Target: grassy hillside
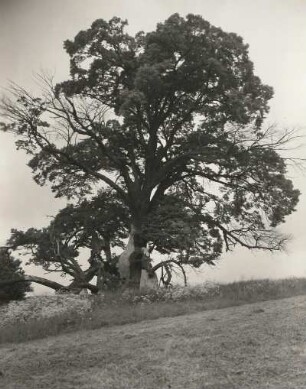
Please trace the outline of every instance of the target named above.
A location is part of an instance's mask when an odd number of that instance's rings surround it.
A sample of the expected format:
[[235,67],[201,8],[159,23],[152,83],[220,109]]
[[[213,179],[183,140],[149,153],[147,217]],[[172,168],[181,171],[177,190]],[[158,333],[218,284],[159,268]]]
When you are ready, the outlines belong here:
[[23,302],[13,303],[5,307],[0,307],[0,343],[19,342],[86,329],[91,329],[137,322],[144,320],[151,320],[163,317],[172,317],[210,310],[274,299],[278,299],[306,294],[306,279],[293,278],[282,280],[258,280],[238,282],[227,284],[218,284],[208,283],[196,286],[184,287],[177,287],[152,291],[145,294],[136,294],[126,293],[122,294],[110,293],[95,297],[93,296],[83,297],[67,295],[60,295],[30,298]]
[[231,389],[243,388],[258,389],[290,389],[305,388],[306,376],[306,295],[286,299],[269,301],[169,318],[162,318],[157,320],[77,332],[16,345],[1,345],[0,350],[0,389],[6,389],[125,389],[129,388],[138,389]]

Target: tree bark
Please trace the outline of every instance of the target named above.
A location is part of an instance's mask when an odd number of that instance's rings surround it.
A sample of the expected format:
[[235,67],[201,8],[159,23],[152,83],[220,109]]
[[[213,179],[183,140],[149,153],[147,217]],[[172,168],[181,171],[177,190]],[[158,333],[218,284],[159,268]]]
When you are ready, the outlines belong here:
[[157,276],[155,272],[152,273],[152,272],[146,269],[143,269],[141,273],[140,287],[140,291],[141,290],[155,289],[158,288],[158,280]]
[[130,233],[127,245],[125,249],[119,257],[118,266],[120,277],[123,282],[124,286],[134,289],[140,289],[140,284],[142,268],[143,249],[145,248],[145,241],[142,242],[140,230],[135,225],[131,225]]
[[21,279],[14,279],[10,280],[0,281],[0,287],[10,285],[21,282],[34,282],[50,288],[56,291],[60,291],[61,290],[69,292],[79,292],[83,289],[89,289],[92,293],[96,293],[98,292],[98,288],[94,285],[89,284],[85,281],[74,284],[74,280],[70,285],[66,286],[63,285],[53,281],[41,277],[26,275]]
[[35,276],[25,275],[23,278],[10,280],[0,281],[0,287],[10,285],[21,282],[34,282],[45,286],[55,290],[55,291],[68,289],[68,287],[62,285],[56,282],[48,280],[47,279]]
[[137,290],[141,288],[154,288],[158,286],[157,278],[155,273],[150,270],[150,254],[146,247],[146,240],[142,238],[141,230],[132,225],[131,227],[129,239],[125,250],[121,253],[118,263],[118,267],[121,279],[126,287]]

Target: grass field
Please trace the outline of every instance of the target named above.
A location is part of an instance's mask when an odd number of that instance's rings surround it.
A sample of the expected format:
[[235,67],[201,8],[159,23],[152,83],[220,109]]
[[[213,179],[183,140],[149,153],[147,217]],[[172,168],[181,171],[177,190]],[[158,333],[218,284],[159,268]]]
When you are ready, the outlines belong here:
[[272,389],[304,389],[306,381],[306,295],[289,298],[255,303],[175,317],[144,321],[137,323],[76,332],[18,344],[8,344],[0,346],[0,389],[121,389],[125,388],[142,389],[227,389],[231,388]]
[[110,293],[102,296],[79,299],[78,296],[59,296],[47,297],[27,300],[17,305],[10,314],[9,321],[5,322],[5,313],[0,309],[0,343],[15,342],[21,342],[74,331],[95,329],[99,328],[138,322],[145,320],[152,320],[163,317],[175,317],[213,309],[217,309],[274,299],[278,299],[306,294],[306,279],[293,278],[282,280],[259,280],[236,282],[228,284],[215,284],[207,283],[202,285],[159,290],[145,294],[130,294],[122,296],[118,294]]

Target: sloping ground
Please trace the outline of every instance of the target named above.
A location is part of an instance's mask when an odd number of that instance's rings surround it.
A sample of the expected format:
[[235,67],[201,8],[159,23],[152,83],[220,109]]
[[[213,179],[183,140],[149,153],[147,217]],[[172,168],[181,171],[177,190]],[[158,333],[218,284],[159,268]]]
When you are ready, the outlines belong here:
[[53,337],[17,345],[0,346],[0,388],[7,389],[121,389],[125,388],[142,389],[207,389],[252,388],[260,389],[269,388],[286,389],[306,387],[306,295],[287,299],[270,301],[219,310],[208,311],[191,315],[156,320]]
[[91,309],[90,301],[85,296],[83,297],[70,294],[57,294],[59,295],[39,296],[33,296],[21,301],[12,301],[8,304],[0,306],[0,332],[2,327],[5,327],[17,323],[22,323],[27,321],[30,319],[38,320],[42,318],[51,318],[64,313],[68,314],[76,311],[85,313]]

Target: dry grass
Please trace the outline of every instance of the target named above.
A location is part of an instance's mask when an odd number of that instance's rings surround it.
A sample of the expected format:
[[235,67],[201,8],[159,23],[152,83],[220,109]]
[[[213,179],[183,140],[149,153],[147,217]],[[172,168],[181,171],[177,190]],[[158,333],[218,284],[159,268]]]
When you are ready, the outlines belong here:
[[130,389],[235,389],[239,388],[264,389],[290,389],[305,388],[306,376],[306,295],[287,299],[262,302],[218,310],[212,310],[195,314],[125,325],[78,332],[16,345],[4,345],[0,347],[1,370],[3,374],[0,378],[0,389]]
[[[0,343],[15,342],[20,342],[74,331],[95,329],[107,326],[120,325],[165,317],[175,317],[213,309],[217,309],[268,300],[277,299],[306,294],[306,279],[291,278],[284,280],[260,280],[237,282],[229,284],[206,284],[186,288],[182,287],[141,294],[127,295],[123,296],[112,293],[89,300],[92,307],[89,312],[80,309],[64,311],[62,310],[53,316],[45,317],[34,316],[32,311],[26,312],[25,320],[20,320],[20,313],[18,321],[10,321],[8,325],[2,327],[0,318]],[[48,303],[44,299],[44,304]]]

